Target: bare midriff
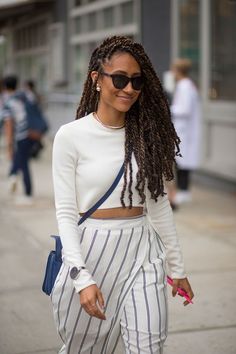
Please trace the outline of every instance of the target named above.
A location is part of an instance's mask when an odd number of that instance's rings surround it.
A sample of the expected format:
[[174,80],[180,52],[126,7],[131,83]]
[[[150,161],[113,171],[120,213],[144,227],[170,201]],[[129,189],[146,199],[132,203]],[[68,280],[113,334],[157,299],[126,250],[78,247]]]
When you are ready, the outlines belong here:
[[[97,209],[90,217],[95,218],[114,218],[131,217],[138,216],[143,214],[143,207],[134,207],[130,208],[126,207],[127,208],[120,207],[116,207],[118,208],[101,209]],[[81,216],[85,214],[84,213],[80,213]]]

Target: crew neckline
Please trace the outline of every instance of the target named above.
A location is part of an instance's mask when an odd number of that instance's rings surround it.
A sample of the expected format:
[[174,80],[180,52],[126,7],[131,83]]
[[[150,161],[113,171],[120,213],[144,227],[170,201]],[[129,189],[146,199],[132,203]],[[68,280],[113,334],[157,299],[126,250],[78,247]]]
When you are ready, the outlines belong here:
[[121,128],[118,129],[110,128],[104,125],[97,120],[94,116],[93,112],[92,111],[89,115],[91,120],[96,124],[96,126],[100,127],[102,130],[112,132],[124,132],[125,128],[125,126]]

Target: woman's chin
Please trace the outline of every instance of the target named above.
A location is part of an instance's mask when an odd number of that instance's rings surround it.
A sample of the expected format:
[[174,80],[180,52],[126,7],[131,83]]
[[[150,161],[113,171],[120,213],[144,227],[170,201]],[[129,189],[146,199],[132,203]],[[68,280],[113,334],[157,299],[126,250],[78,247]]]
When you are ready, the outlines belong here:
[[132,105],[128,104],[118,104],[120,105],[116,105],[114,108],[118,111],[124,113],[128,112],[130,109]]

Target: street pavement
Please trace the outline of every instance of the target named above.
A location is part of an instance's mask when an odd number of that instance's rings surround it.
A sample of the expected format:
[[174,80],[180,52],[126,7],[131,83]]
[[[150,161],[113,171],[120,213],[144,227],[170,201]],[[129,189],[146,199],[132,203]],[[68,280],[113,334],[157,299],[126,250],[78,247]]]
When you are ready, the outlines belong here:
[[[193,190],[193,202],[183,207],[175,213],[176,223],[184,255],[187,270],[195,295],[194,304],[184,307],[179,296],[173,299],[169,288],[169,336],[166,342],[164,354],[236,354],[236,348],[236,227],[236,196],[228,193],[194,185]],[[33,161],[32,166],[35,194],[35,203],[33,207],[20,207],[14,206],[13,199],[8,195],[6,174],[8,165],[1,147],[0,156],[0,197],[1,203],[0,222],[0,354],[56,354],[61,344],[54,327],[50,299],[40,291],[48,251],[53,247],[53,242],[48,235],[57,233],[57,229],[53,199],[51,172],[51,145],[48,140],[47,147],[39,161]],[[115,354],[123,354],[121,344]],[[21,187],[17,193],[21,194]]]

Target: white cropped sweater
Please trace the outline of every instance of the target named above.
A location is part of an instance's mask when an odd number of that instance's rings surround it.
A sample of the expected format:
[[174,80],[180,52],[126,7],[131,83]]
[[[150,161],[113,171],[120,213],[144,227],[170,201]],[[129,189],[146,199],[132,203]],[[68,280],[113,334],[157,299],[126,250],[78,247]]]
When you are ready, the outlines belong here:
[[[105,127],[97,121],[92,113],[84,117],[62,126],[56,134],[53,147],[53,177],[56,211],[59,233],[63,247],[63,258],[65,263],[72,267],[86,266],[81,253],[78,235],[78,225],[79,213],[85,212],[98,201],[110,186],[115,178],[124,160],[125,129],[113,129]],[[161,238],[166,248],[167,258],[170,275],[174,278],[182,278],[186,276],[181,252],[171,209],[167,196],[159,197],[157,203],[150,198],[150,192],[146,188],[146,202],[143,206],[151,223]],[[106,201],[101,205],[99,209],[121,207],[120,197],[123,185],[122,177],[119,184]],[[96,283],[86,269],[81,272],[78,279],[73,281],[77,292],[90,285]],[[139,194],[135,189],[137,165],[133,156],[133,206],[141,206]],[[128,191],[125,195],[125,202],[128,206]]]

